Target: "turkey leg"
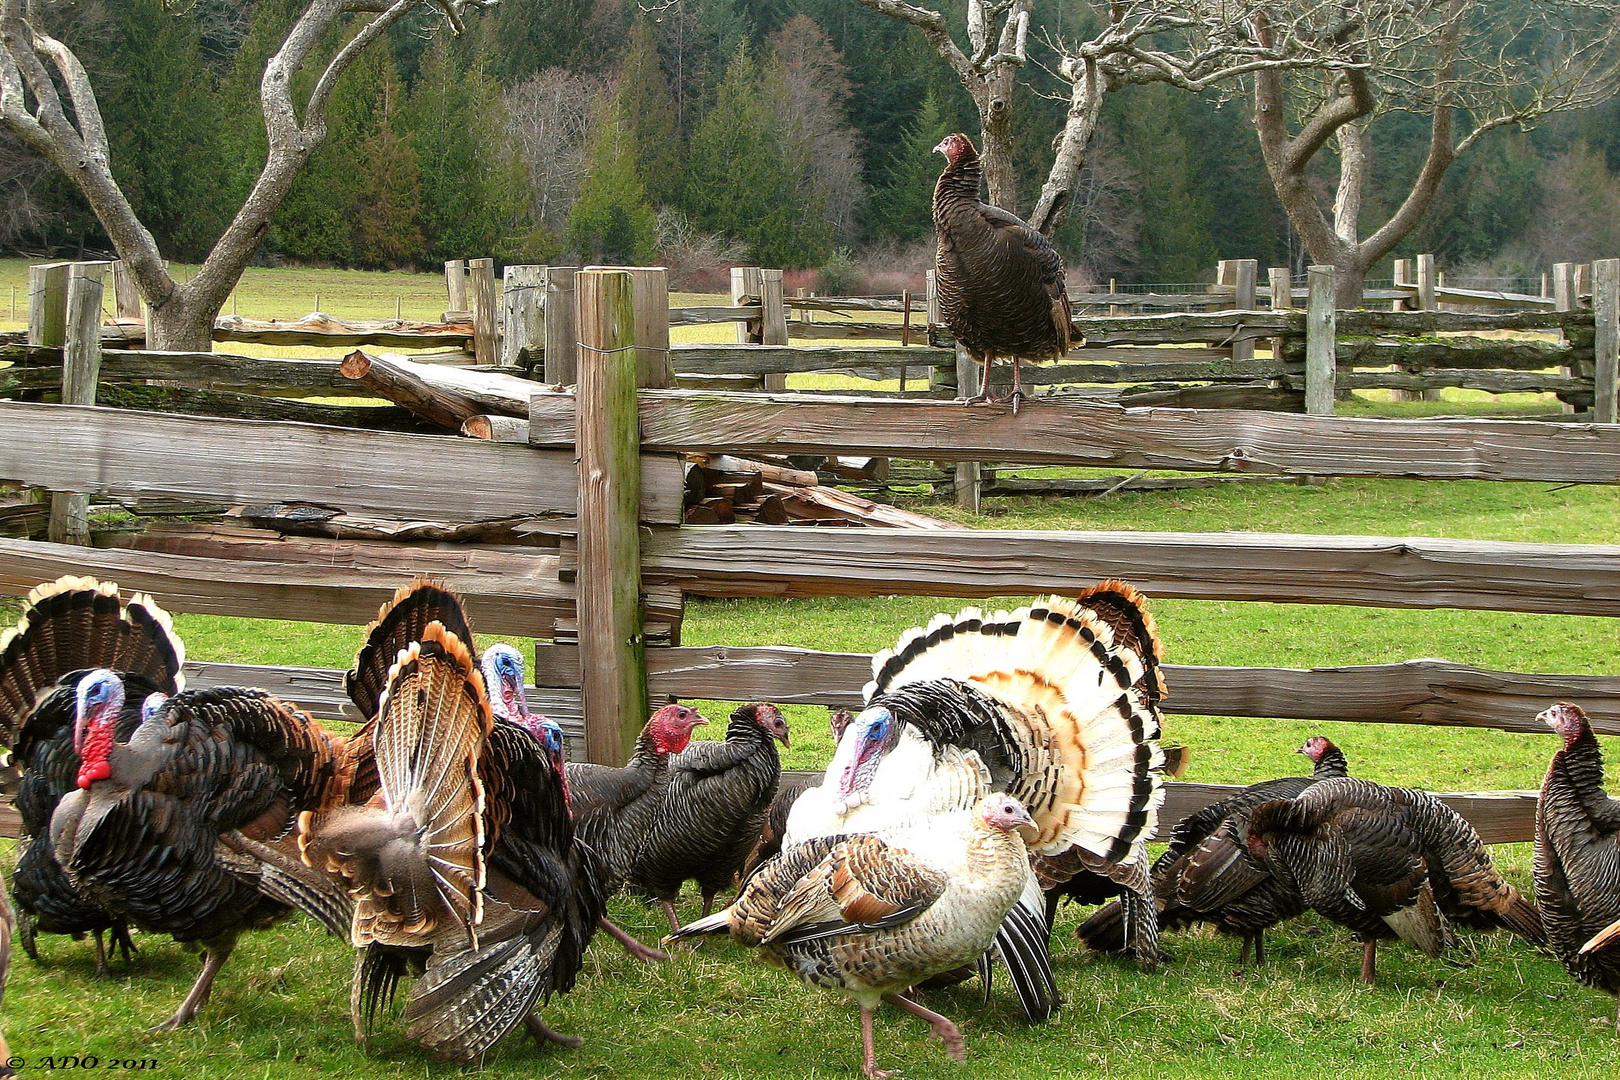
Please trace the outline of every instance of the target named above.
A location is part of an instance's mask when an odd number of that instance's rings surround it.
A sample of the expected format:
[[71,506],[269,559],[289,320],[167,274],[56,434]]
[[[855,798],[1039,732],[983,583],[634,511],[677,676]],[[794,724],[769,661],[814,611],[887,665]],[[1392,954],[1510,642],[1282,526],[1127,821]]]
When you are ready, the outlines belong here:
[[883,999],[893,1005],[929,1023],[935,1035],[941,1038],[947,1053],[953,1060],[960,1062],[964,1060],[966,1055],[965,1043],[957,1026],[947,1018],[926,1008],[916,1002],[895,994],[886,994]]
[[537,1012],[531,1012],[524,1020],[526,1029],[539,1043],[552,1042],[570,1049],[579,1049],[585,1044],[582,1038],[565,1034],[552,1029],[541,1020]]
[[1021,378],[1020,359],[1015,355],[1012,360],[1012,389],[1009,397],[1012,407],[1012,412],[1014,416],[1018,415],[1020,405],[1025,396],[1021,388]]
[[893,1074],[889,1071],[879,1070],[876,1065],[873,1031],[873,1009],[862,1005],[860,1009],[863,1049],[863,1074],[870,1080],[885,1080]]
[[676,911],[673,903],[669,901],[660,901],[670,924],[672,934],[676,932],[680,929],[680,925]]
[[598,927],[606,932],[619,942],[626,952],[636,959],[646,962],[668,961],[669,956],[665,953],[645,945],[604,917],[598,919]]
[[976,404],[992,402],[998,400],[990,393],[990,374],[993,355],[987,350],[982,356],[982,363],[981,384],[978,392],[971,397],[964,400],[964,404]]
[[1376,939],[1366,941],[1364,948],[1364,954],[1361,972],[1361,980],[1371,986],[1375,980]]
[[205,949],[203,969],[187,996],[173,1015],[167,1020],[157,1026],[154,1030],[174,1030],[190,1022],[198,1011],[209,999],[212,983],[234,949],[236,935],[232,934],[208,944]]
[[99,928],[92,932],[96,949],[96,977],[101,978],[110,978],[110,971],[107,961],[107,956],[103,938],[103,930]]

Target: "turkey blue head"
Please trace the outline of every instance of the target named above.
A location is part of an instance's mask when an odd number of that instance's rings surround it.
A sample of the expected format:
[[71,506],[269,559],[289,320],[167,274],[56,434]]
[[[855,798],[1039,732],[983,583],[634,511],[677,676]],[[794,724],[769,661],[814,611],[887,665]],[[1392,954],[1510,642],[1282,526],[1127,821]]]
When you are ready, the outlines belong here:
[[143,723],[154,718],[170,696],[160,691],[149,694],[143,701],[141,708],[141,719]]
[[489,647],[483,654],[480,665],[493,711],[497,718],[516,723],[529,714],[524,687],[524,662],[520,653],[509,645],[499,643]]
[[113,671],[96,668],[81,678],[76,688],[76,706],[74,736],[74,749],[80,756],[80,765],[76,781],[79,788],[89,788],[93,782],[110,776],[108,756],[113,743],[116,723],[125,703],[125,690],[121,679]]
[[873,706],[864,710],[846,725],[833,759],[839,799],[847,810],[865,803],[878,768],[886,754],[898,744],[904,725],[887,707]]
[[570,819],[572,818],[571,797],[567,776],[564,752],[565,741],[563,729],[555,722],[541,715],[532,714],[524,725],[541,743],[560,781],[565,802],[569,804]]

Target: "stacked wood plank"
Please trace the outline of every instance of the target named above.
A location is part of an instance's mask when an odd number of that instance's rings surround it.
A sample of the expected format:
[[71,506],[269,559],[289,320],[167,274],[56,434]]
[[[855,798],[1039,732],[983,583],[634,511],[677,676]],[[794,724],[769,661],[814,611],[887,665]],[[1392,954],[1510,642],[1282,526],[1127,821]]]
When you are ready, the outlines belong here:
[[[835,487],[823,486],[816,471],[794,468],[785,461],[757,460],[730,455],[697,453],[689,456],[685,476],[685,523],[709,525],[751,521],[769,525],[863,525],[915,529],[947,528],[947,522],[873,501]],[[864,473],[854,459],[836,459],[850,462],[838,467],[869,480],[876,472],[873,462],[884,460],[883,475],[887,475],[886,459],[862,459]]]

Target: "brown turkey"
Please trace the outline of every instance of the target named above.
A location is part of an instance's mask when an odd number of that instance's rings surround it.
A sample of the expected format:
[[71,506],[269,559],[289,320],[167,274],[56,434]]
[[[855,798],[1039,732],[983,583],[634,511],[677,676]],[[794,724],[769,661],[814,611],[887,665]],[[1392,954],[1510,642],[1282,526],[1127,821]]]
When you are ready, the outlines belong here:
[[436,621],[397,656],[380,699],[370,736],[378,790],[364,805],[300,819],[300,844],[309,863],[340,880],[356,900],[350,937],[359,950],[350,1002],[358,1036],[390,1001],[401,978],[419,971],[404,1010],[408,1034],[443,1060],[475,1061],[520,1022],[536,1037],[578,1045],[546,1027],[536,1012],[543,999],[571,989],[604,906],[599,859],[574,837],[564,791],[561,729],[545,721],[530,727],[496,718],[468,644]]
[[[1248,963],[1252,945],[1255,964],[1264,963],[1264,930],[1301,913],[1304,905],[1294,890],[1271,878],[1221,904],[1211,906],[1192,889],[1183,897],[1184,879],[1201,847],[1228,821],[1241,812],[1267,801],[1296,797],[1318,781],[1348,775],[1348,764],[1343,752],[1324,736],[1312,736],[1296,751],[1314,762],[1311,775],[1285,777],[1258,783],[1194,812],[1176,824],[1167,849],[1153,863],[1151,878],[1160,931],[1183,928],[1202,922],[1212,923],[1222,932],[1243,937],[1240,965]],[[1125,950],[1122,913],[1116,900],[1094,912],[1077,930],[1078,937],[1093,951],[1116,953]]]
[[[1583,984],[1614,994],[1620,991],[1620,947],[1614,925],[1620,918],[1620,803],[1603,790],[1603,763],[1599,744],[1583,711],[1576,705],[1560,702],[1538,715],[1565,743],[1553,757],[1541,790],[1537,811],[1534,857],[1536,896],[1546,925],[1550,947],[1572,977]],[[1616,1024],[1620,1030],[1620,1013],[1617,1009]]]
[[941,321],[965,350],[984,365],[980,393],[969,401],[997,400],[990,392],[991,361],[998,356],[1013,360],[1012,401],[1015,413],[1023,396],[1019,360],[1038,362],[1063,356],[1070,348],[1071,314],[1061,257],[1047,238],[1014,215],[980,200],[982,169],[977,149],[964,133],[950,134],[933,149],[945,156],[947,164],[936,185],[932,211],[937,236],[936,279]]
[[716,893],[732,885],[761,835],[763,823],[780,778],[780,761],[774,741],[789,746],[788,725],[775,705],[756,703],[742,706],[731,714],[724,742],[694,742],[671,760],[669,786],[649,837],[632,870],[630,884],[661,902],[673,931],[680,927],[673,905],[685,880],[696,879],[703,899],[703,915],[711,914]]
[[1337,778],[1316,783],[1296,798],[1264,802],[1250,811],[1243,841],[1248,855],[1274,877],[1295,888],[1306,904],[1325,917],[1356,932],[1364,942],[1362,981],[1374,982],[1377,940],[1396,937],[1435,957],[1457,943],[1453,923],[1480,929],[1506,928],[1539,945],[1548,940],[1539,912],[1497,870],[1477,833],[1460,815],[1427,792],[1390,787],[1354,778]]
[[108,975],[103,934],[110,930],[113,943],[128,958],[133,949],[125,921],[73,886],[56,860],[49,837],[50,819],[62,797],[76,788],[80,761],[74,738],[75,685],[91,668],[116,670],[128,688],[128,704],[115,726],[114,738],[127,739],[142,719],[142,705],[183,690],[184,645],[172,630],[168,615],[144,594],[122,599],[115,584],[69,576],[31,590],[21,621],[0,639],[0,742],[11,748],[22,773],[16,800],[22,826],[18,859],[13,876],[20,945],[37,961],[36,933],[94,936],[97,975]]
[[[694,709],[673,702],[658,709],[643,728],[630,761],[622,768],[585,763],[569,763],[566,770],[569,801],[577,834],[602,856],[605,891],[609,897],[620,892],[649,841],[668,791],[671,758],[688,748],[694,728],[709,722]],[[668,956],[637,941],[605,918],[601,926],[633,955],[645,960],[664,960]]]

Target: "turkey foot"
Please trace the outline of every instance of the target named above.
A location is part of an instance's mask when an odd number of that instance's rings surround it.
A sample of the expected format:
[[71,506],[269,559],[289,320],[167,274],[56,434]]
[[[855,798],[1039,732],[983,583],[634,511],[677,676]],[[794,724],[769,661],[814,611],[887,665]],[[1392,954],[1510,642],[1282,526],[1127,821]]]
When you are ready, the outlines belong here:
[[644,962],[659,962],[669,960],[668,954],[643,944],[625,931],[618,927],[604,916],[599,919],[597,925],[619,942],[629,955]]
[[860,1009],[863,1049],[863,1074],[870,1080],[888,1080],[893,1072],[878,1069],[876,1065],[873,1032],[873,1009],[864,1006]]
[[524,1021],[526,1030],[540,1043],[552,1042],[569,1049],[580,1049],[584,1044],[584,1040],[577,1036],[568,1035],[552,1029],[541,1020],[537,1013],[531,1012]]
[[190,1022],[199,1010],[209,999],[212,983],[234,948],[234,937],[222,944],[209,946],[205,951],[203,969],[188,995],[170,1018],[156,1026],[153,1030],[173,1031]]
[[1361,980],[1368,985],[1374,984],[1375,974],[1376,940],[1368,940],[1364,946],[1364,954],[1361,972]]
[[930,1024],[934,1034],[941,1039],[948,1055],[954,1060],[960,1062],[964,1061],[966,1056],[965,1043],[958,1027],[947,1018],[907,998],[894,994],[886,994],[883,999],[891,1004],[922,1019]]

